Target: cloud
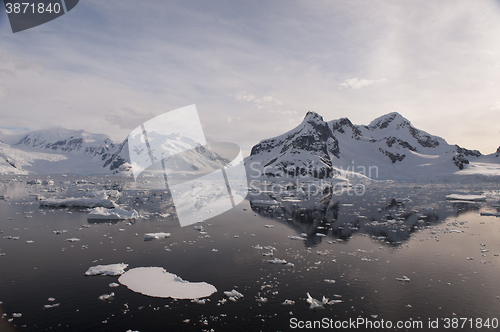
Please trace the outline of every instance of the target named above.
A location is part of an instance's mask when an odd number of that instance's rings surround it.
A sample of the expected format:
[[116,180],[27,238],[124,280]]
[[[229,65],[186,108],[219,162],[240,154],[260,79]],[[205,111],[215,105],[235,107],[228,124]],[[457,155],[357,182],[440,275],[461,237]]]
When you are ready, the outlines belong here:
[[258,98],[255,95],[240,91],[233,96],[239,101],[248,102],[253,102],[259,109],[270,105],[282,105],[283,101],[278,99],[275,97],[270,95]]
[[239,101],[245,101],[249,102],[254,100],[256,99],[254,95],[248,94],[247,94],[244,92],[239,92],[235,94],[235,98]]
[[345,79],[342,83],[339,84],[339,88],[345,88],[358,89],[375,84],[385,83],[388,79],[384,78],[377,80],[371,80],[355,78]]
[[123,129],[131,130],[139,126],[144,122],[161,114],[155,114],[154,112],[148,111],[139,108],[125,107],[121,108],[112,110],[105,115],[105,117],[109,124],[118,126]]
[[500,102],[496,102],[493,106],[488,109],[495,111],[493,110],[500,110]]

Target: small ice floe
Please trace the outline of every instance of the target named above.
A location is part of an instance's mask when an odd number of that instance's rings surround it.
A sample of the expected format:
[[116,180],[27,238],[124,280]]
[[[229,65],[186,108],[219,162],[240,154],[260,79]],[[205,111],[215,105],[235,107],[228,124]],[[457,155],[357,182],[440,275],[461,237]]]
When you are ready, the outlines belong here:
[[283,259],[273,258],[275,259],[269,260],[268,261],[269,263],[274,264],[287,264],[287,261]]
[[334,284],[336,281],[332,279],[324,279],[325,282],[332,284]]
[[466,257],[467,260],[474,260],[474,258],[472,257]]
[[79,239],[74,237],[72,238],[66,239],[66,241],[71,242],[77,242],[81,240]]
[[203,227],[199,225],[193,227],[194,230],[203,231]]
[[263,249],[263,247],[257,244],[257,245],[253,247],[254,249],[261,250]]
[[328,299],[323,296],[323,297],[322,301],[320,301],[311,297],[311,296],[308,292],[307,294],[307,300],[306,300],[310,305],[310,309],[325,309],[325,304],[328,303]]
[[57,208],[62,207],[68,207],[91,208],[98,207],[113,208],[117,207],[116,203],[108,199],[108,197],[104,192],[102,196],[97,197],[87,198],[65,198],[61,199],[51,198],[39,201],[40,206],[44,206]]
[[411,198],[410,200],[409,196],[405,197],[403,197],[395,198],[396,202],[399,203],[403,204],[406,203],[411,202]]
[[88,214],[87,219],[94,220],[102,219],[107,220],[117,220],[134,219],[138,219],[140,214],[135,210],[128,211],[124,209],[120,208],[109,209],[102,207],[96,207],[91,210],[92,211]]
[[483,216],[491,216],[500,217],[500,212],[493,213],[485,212],[481,212],[480,215]]
[[278,202],[275,200],[251,200],[251,203],[255,205],[276,205]]
[[337,303],[341,303],[344,301],[342,300],[331,300],[325,303],[325,304],[329,305],[333,305]]
[[121,284],[126,286],[131,290],[148,296],[165,298],[184,299],[196,299],[205,298],[218,291],[214,286],[205,282],[191,282],[184,280],[178,276],[168,272],[164,269],[160,267],[138,267],[130,270],[124,273],[118,280]]
[[300,236],[303,237],[307,237],[308,236],[307,233],[301,233]]
[[319,233],[314,234],[319,237],[325,237],[326,235],[327,234]]
[[32,240],[27,240],[26,242],[27,244],[31,244],[35,242]]
[[149,241],[162,238],[166,238],[170,237],[171,234],[169,233],[160,232],[156,233],[146,233],[144,236],[144,241]]
[[307,238],[300,236],[288,236],[288,239],[295,240],[307,240]]
[[56,303],[54,304],[47,304],[43,306],[45,308],[43,309],[48,309],[58,307],[60,306],[60,303]]
[[116,283],[112,282],[114,283],[110,283],[108,286],[112,288],[119,287],[119,285],[120,284]]
[[469,194],[451,194],[446,196],[446,200],[453,200],[472,201],[485,201],[487,197],[485,195]]
[[228,299],[234,302],[244,297],[243,294],[240,293],[234,289],[230,291],[224,291],[224,295],[228,297]]
[[284,265],[287,267],[294,267],[295,265],[293,263],[289,262]]
[[13,312],[12,317],[17,318],[18,318],[22,317],[22,313],[14,313]]
[[281,304],[284,305],[294,305],[295,303],[295,301],[287,299]]
[[113,299],[115,295],[114,292],[109,293],[111,294],[104,294],[98,297],[101,300],[106,301],[104,300],[109,300]]
[[257,297],[256,300],[257,302],[262,303],[267,303],[268,301],[268,299],[263,297]]
[[89,268],[85,273],[86,276],[104,275],[111,276],[116,276],[121,275],[125,272],[124,271],[128,266],[128,264],[121,263],[117,264],[101,265],[94,266]]
[[204,304],[208,301],[210,300],[208,299],[201,299],[195,298],[197,299],[192,299],[191,302],[199,304]]
[[410,282],[410,278],[406,276],[401,277],[403,278],[396,278],[396,280],[401,281]]
[[273,228],[276,226],[272,225],[264,225],[265,228]]

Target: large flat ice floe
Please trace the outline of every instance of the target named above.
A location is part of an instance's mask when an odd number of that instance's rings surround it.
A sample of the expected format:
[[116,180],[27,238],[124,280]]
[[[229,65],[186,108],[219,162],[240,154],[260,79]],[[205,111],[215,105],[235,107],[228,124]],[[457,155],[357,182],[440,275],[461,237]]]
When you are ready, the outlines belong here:
[[448,200],[454,200],[473,201],[485,201],[487,197],[485,195],[469,194],[449,194],[451,195],[447,195],[446,198]]
[[65,198],[61,199],[51,198],[39,201],[40,206],[55,207],[77,207],[92,208],[96,207],[113,208],[117,206],[114,202],[105,198],[98,197],[86,198],[69,198]]
[[138,219],[139,215],[137,211],[133,210],[129,211],[119,208],[110,209],[102,207],[96,207],[91,210],[92,211],[88,214],[87,219],[92,219],[92,220],[96,219],[115,220],[134,219]]
[[126,271],[124,271],[128,266],[128,264],[120,263],[118,264],[100,265],[94,266],[89,268],[85,273],[86,276],[102,275],[115,276],[121,275]]
[[118,280],[121,284],[126,286],[133,291],[146,295],[154,297],[181,299],[195,299],[207,297],[218,291],[213,285],[203,282],[192,282],[186,281],[174,274],[168,272],[164,269],[160,267],[138,267],[130,270],[123,274]]

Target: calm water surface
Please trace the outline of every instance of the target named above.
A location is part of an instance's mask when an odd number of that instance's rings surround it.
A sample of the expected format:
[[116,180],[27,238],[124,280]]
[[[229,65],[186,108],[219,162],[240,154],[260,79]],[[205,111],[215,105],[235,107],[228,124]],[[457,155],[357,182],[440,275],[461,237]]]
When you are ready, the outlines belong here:
[[[480,211],[495,212],[500,196],[497,184],[418,184],[379,183],[367,185],[363,195],[329,190],[308,194],[290,184],[282,184],[279,191],[272,183],[259,185],[238,207],[204,222],[208,237],[189,226],[180,228],[167,192],[138,189],[132,182],[118,178],[78,177],[53,177],[54,185],[27,185],[34,177],[3,177],[0,188],[0,246],[0,331],[241,331],[292,331],[291,319],[305,322],[327,318],[334,322],[360,318],[376,321],[422,321],[423,328],[383,328],[370,330],[405,331],[429,330],[428,321],[438,319],[440,330],[444,330],[445,318],[490,319],[500,319],[500,218],[480,215]],[[127,263],[130,268],[148,266],[162,267],[186,280],[208,282],[218,289],[204,305],[189,301],[147,297],[121,286],[114,288],[108,286],[119,277],[85,276],[85,272],[91,265]],[[83,197],[94,190],[115,190],[115,200],[129,209],[134,208],[145,217],[133,223],[123,221],[116,223],[87,221],[88,210],[40,208],[36,197]],[[483,192],[489,197],[486,202],[471,203],[446,201],[445,196],[451,192],[466,192],[471,190]],[[324,297],[343,301],[314,312],[306,301],[306,292],[318,299]],[[235,302],[221,303],[223,292],[235,288],[245,297]],[[145,241],[143,237],[146,232],[170,232],[171,238]],[[291,267],[267,263],[275,257],[295,264]],[[253,249],[257,245],[274,247],[273,256],[264,256],[271,251]],[[478,328],[467,326],[463,330],[499,331],[499,328]],[[98,296],[115,292],[111,300],[101,301]],[[287,237],[302,235],[306,240],[294,240]],[[258,297],[268,298],[266,303],[255,301]],[[286,299],[296,302],[292,305],[282,305]],[[157,213],[171,213],[166,219]],[[274,199],[276,205],[262,203]],[[406,275],[411,281],[397,280]],[[74,236],[81,241],[68,242]],[[50,309],[43,306],[60,304]]]

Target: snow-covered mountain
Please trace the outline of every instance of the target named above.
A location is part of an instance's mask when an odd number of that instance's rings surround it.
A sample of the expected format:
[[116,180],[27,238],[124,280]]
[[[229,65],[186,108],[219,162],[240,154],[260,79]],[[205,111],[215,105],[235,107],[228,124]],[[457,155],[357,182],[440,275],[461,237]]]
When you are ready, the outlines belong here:
[[78,131],[59,128],[52,129],[33,131],[23,136],[13,147],[17,147],[23,149],[30,148],[34,151],[64,153],[69,153],[85,155],[91,157],[97,157],[103,160],[109,158],[112,153],[117,149],[117,145],[109,136],[101,134],[92,134],[79,129]]
[[[308,112],[302,122],[295,128],[280,136],[262,141],[254,146],[249,157],[245,158],[248,179],[267,177],[286,177],[309,176],[317,178],[363,179],[426,180],[447,179],[459,175],[500,176],[500,146],[494,154],[484,156],[480,152],[449,144],[443,139],[413,127],[409,121],[397,113],[389,113],[372,121],[369,125],[354,125],[347,117],[327,122],[317,113]],[[0,174],[89,174],[132,175],[129,145],[129,137],[119,144],[106,135],[57,128],[26,133],[15,140],[6,140],[4,135],[0,144]],[[149,139],[152,149],[159,153],[160,159],[163,154],[173,154],[190,147],[193,151],[181,155],[165,165],[173,170],[190,171],[194,174],[199,170],[219,167],[220,163],[226,164],[233,156],[212,154],[194,143],[174,134],[167,137],[151,131]]]
[[0,147],[0,173],[5,174],[11,173],[18,174],[106,174],[110,171],[103,167],[104,162],[114,154],[119,145],[106,135],[89,133],[82,130],[70,130],[62,128],[52,128],[52,129],[33,131],[18,137],[12,137],[9,144],[2,143]]
[[[193,176],[198,173],[204,174],[212,170],[218,169],[223,165],[227,165],[232,158],[227,158],[200,145],[191,139],[182,136],[176,133],[165,135],[151,130],[148,134],[148,142],[155,160],[152,162],[158,166],[150,168],[151,171],[161,171],[164,166],[170,176],[182,176],[189,175]],[[105,161],[103,166],[114,174],[123,173],[131,173],[131,165],[134,160],[130,160],[130,150],[135,151],[142,150],[144,146],[139,138],[132,136],[128,136],[118,147],[115,153],[110,156]],[[163,165],[157,161],[164,160]],[[145,161],[149,163],[149,155]],[[134,146],[130,147],[131,141],[133,142]]]
[[[475,163],[490,162],[491,156],[483,156],[479,151],[466,149],[456,145],[450,145],[444,139],[429,134],[412,126],[410,122],[398,113],[389,113],[374,120],[368,125],[355,125],[347,118],[326,122],[318,113],[308,112],[300,125],[286,133],[274,138],[263,140],[252,148],[251,155],[245,159],[249,178],[257,178],[261,176],[274,177],[287,177],[308,176],[318,178],[369,177],[373,179],[395,179],[400,180],[443,179],[455,174],[468,174]],[[500,176],[499,158],[493,166]],[[500,149],[495,155],[500,155]]]
[[[49,130],[40,130],[27,133],[22,136],[10,139],[10,145],[0,142],[0,174],[53,174],[122,175],[127,176],[132,175],[128,136],[122,143],[114,142],[109,136],[100,134],[93,134],[80,130],[76,131],[60,128],[54,128]],[[185,175],[189,173],[206,173],[210,170],[220,168],[222,164],[227,165],[230,159],[210,151],[193,141],[174,133],[166,135],[152,131],[149,134],[149,143],[157,158],[153,163],[157,165],[148,169],[152,171],[162,171],[162,164],[156,162],[167,156],[173,155],[177,157],[168,159],[163,164],[172,172],[168,174]]]

